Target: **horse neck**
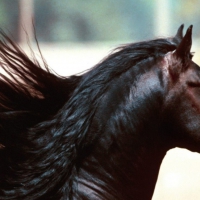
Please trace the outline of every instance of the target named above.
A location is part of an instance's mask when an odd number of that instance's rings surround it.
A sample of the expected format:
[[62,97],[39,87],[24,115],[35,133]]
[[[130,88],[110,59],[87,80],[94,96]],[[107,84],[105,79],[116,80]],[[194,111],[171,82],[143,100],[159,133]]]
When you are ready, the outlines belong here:
[[89,195],[91,198],[100,199],[143,199],[151,199],[157,178],[161,162],[168,148],[164,146],[164,142],[160,133],[160,115],[162,103],[163,90],[161,82],[156,74],[151,71],[139,77],[138,85],[132,83],[126,78],[126,86],[121,86],[120,81],[125,81],[122,79],[118,80],[118,84],[114,83],[111,87],[111,92],[105,95],[104,104],[101,105],[94,119],[90,134],[97,134],[97,130],[101,130],[100,136],[95,145],[86,158],[81,166],[79,174],[77,178],[79,183],[77,195],[82,198]]
[[142,145],[138,145],[138,147],[133,151],[131,146],[124,144],[124,149],[115,141],[109,148],[105,148],[106,144],[103,142],[98,145],[92,155],[91,155],[85,160],[80,169],[78,177],[78,190],[77,194],[83,199],[82,195],[86,196],[89,195],[91,199],[109,199],[130,200],[134,199],[139,200],[147,200],[152,198],[153,193],[162,160],[164,157],[166,152],[161,148],[156,148],[153,150]]

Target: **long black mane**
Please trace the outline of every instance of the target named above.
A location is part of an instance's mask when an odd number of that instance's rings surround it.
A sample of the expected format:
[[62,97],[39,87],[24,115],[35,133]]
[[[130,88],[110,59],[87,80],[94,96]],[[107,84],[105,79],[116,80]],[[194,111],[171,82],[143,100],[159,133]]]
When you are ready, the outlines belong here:
[[85,156],[91,152],[93,146],[100,136],[101,130],[96,131],[95,134],[89,134],[93,119],[99,107],[103,104],[102,100],[105,96],[111,83],[122,76],[130,69],[139,65],[140,68],[136,67],[137,75],[132,78],[136,80],[143,73],[142,66],[154,61],[150,58],[156,58],[176,49],[177,43],[170,38],[164,39],[159,39],[131,44],[125,45],[117,49],[110,55],[85,74],[79,76],[63,77],[52,74],[48,68],[44,71],[36,59],[31,60],[26,54],[4,34],[2,34],[4,40],[0,40],[0,63],[5,72],[0,75],[0,141],[1,145],[0,154],[0,199],[71,199],[74,191],[76,190],[76,182],[75,177],[78,172],[81,161]]

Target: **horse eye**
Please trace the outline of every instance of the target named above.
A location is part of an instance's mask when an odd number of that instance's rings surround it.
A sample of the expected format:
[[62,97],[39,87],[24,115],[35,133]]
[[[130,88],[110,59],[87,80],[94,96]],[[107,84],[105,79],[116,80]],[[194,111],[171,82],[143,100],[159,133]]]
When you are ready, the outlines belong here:
[[193,87],[200,87],[200,83],[198,82],[188,82],[188,86]]

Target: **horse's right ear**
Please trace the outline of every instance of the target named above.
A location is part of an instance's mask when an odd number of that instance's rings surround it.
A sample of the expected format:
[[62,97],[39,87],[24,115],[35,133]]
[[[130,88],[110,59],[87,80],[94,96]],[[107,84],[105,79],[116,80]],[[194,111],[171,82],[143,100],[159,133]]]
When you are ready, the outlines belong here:
[[[187,63],[190,58],[191,54],[190,52],[192,44],[192,26],[193,28],[192,24],[187,30],[186,34],[185,35],[182,39],[176,50],[173,52],[168,53],[167,56],[168,61],[170,61],[169,68],[169,72],[171,76],[171,78],[175,81],[177,80],[181,72],[182,72],[187,69],[188,66]],[[179,36],[180,38],[182,30],[181,32],[182,27],[180,27],[178,33],[177,31],[178,38]]]

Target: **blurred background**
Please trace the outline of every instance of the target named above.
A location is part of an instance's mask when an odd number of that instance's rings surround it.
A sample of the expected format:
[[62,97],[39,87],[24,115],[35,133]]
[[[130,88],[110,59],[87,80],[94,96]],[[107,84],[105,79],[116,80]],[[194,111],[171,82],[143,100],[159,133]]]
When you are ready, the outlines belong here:
[[[78,73],[93,66],[109,53],[112,49],[122,44],[161,37],[174,36],[178,28],[183,22],[185,25],[185,30],[190,24],[194,24],[193,39],[193,51],[196,52],[194,59],[200,65],[200,47],[199,49],[200,41],[200,0],[151,0],[103,0],[99,1],[91,0],[18,0],[12,1],[4,0],[0,0],[0,28],[11,35],[12,38],[23,47],[25,51],[28,49],[27,40],[35,50],[34,28],[39,42],[42,53],[50,67],[59,74],[67,76],[73,74]],[[152,200],[200,200],[200,155],[196,153],[192,153],[184,149],[175,148],[169,151],[163,161],[160,172],[154,195]]]

